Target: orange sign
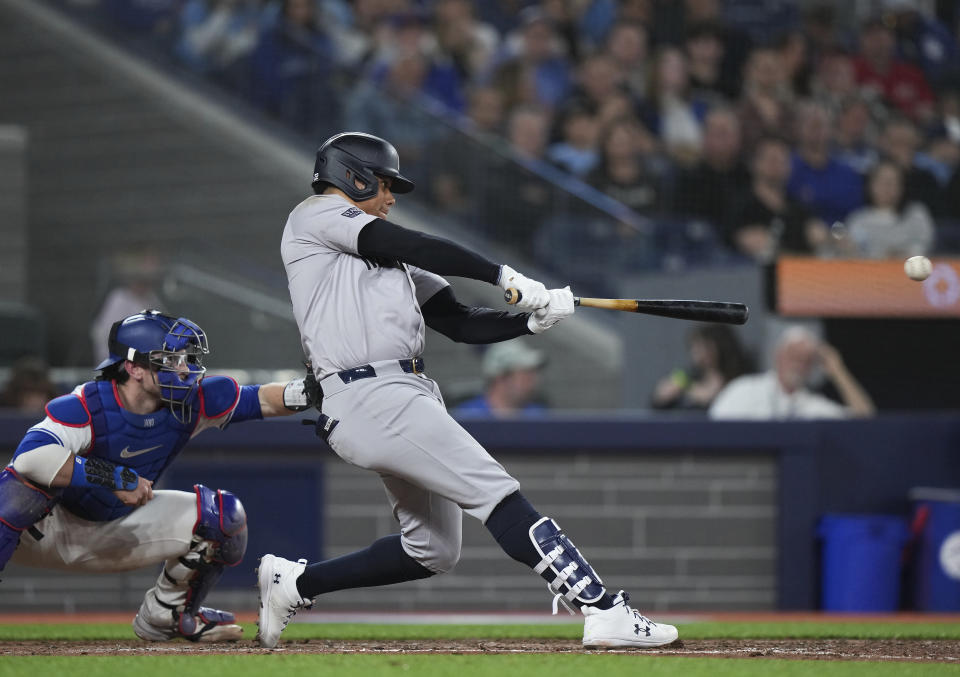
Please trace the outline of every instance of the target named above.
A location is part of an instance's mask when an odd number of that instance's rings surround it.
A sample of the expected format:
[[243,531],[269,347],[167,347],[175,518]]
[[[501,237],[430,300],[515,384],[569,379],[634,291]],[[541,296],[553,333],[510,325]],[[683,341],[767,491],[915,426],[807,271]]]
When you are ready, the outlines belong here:
[[812,258],[785,257],[778,260],[776,268],[776,302],[778,313],[787,316],[845,317],[960,317],[960,259],[934,259],[931,276],[921,283],[907,278],[902,260],[823,260]]

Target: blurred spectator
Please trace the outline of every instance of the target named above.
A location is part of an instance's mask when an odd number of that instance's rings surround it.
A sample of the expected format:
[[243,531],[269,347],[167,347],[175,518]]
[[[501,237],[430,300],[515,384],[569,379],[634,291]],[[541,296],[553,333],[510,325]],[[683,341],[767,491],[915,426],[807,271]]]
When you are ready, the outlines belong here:
[[507,38],[507,52],[514,54],[496,69],[493,82],[504,91],[508,110],[521,103],[542,105],[552,108],[561,104],[569,93],[572,85],[571,66],[563,50],[562,43],[557,35],[549,18],[537,7],[528,7],[520,15],[521,25],[517,32]]
[[491,73],[499,48],[500,36],[494,27],[477,20],[474,14],[474,4],[469,0],[438,0],[434,8],[434,27],[439,48],[450,56],[463,83],[471,83],[480,82]]
[[560,124],[563,139],[549,146],[546,155],[548,160],[558,167],[578,177],[582,177],[589,173],[597,164],[599,159],[598,144],[599,130],[596,117],[585,107],[575,104],[562,113]]
[[955,81],[941,88],[938,104],[938,117],[934,124],[934,133],[942,132],[942,134],[955,144],[960,144],[960,81]]
[[784,69],[784,79],[793,95],[797,96],[806,97],[811,93],[812,69],[809,51],[805,37],[801,31],[793,30],[782,35],[779,39],[777,46],[777,50],[781,58],[781,62]]
[[702,122],[707,110],[706,103],[692,97],[690,93],[686,59],[682,52],[676,48],[666,47],[659,50],[655,57],[648,95],[640,110],[643,123],[659,137],[667,154],[682,166],[689,166],[695,163],[700,154],[702,142]]
[[881,134],[880,148],[885,157],[899,166],[904,175],[903,199],[908,202],[918,202],[924,205],[936,216],[942,213],[941,188],[935,176],[925,169],[917,166],[917,156],[921,142],[919,130],[910,120],[902,117],[894,117],[885,124]]
[[811,94],[816,101],[824,106],[832,113],[836,114],[844,103],[856,96],[862,96],[859,92],[853,60],[849,55],[840,51],[832,51],[823,55],[818,64],[811,85]]
[[843,220],[849,212],[863,204],[863,180],[854,170],[838,161],[831,151],[831,118],[829,112],[822,105],[807,101],[798,107],[796,128],[797,148],[793,156],[788,194],[825,222],[831,224]]
[[468,218],[474,209],[473,204],[480,192],[479,188],[488,164],[482,160],[484,153],[463,152],[465,144],[472,148],[474,143],[496,144],[504,131],[503,93],[494,87],[473,87],[467,94],[467,115],[463,123],[471,134],[477,137],[478,141],[464,139],[460,132],[453,132],[436,141],[430,152],[430,187],[433,203],[447,214]]
[[750,359],[733,329],[723,324],[697,325],[689,331],[687,341],[690,363],[688,367],[676,369],[658,382],[651,399],[652,406],[656,409],[706,410],[726,384],[751,370]]
[[734,212],[749,184],[749,175],[741,160],[741,133],[738,117],[731,108],[716,108],[708,114],[705,122],[702,159],[696,166],[684,171],[679,175],[673,202],[675,212],[706,219],[722,233],[729,234],[732,228]]
[[619,75],[618,80],[625,88],[634,102],[638,102],[645,96],[648,86],[648,68],[649,48],[648,33],[645,26],[637,22],[620,21],[613,25],[605,45],[606,54],[611,58]]
[[654,2],[656,12],[653,21],[653,43],[660,45],[668,44],[681,45],[691,27],[699,25],[709,24],[720,28],[719,36],[722,46],[721,82],[734,83],[739,81],[743,65],[752,46],[752,41],[749,35],[727,20],[722,13],[723,8],[721,0],[674,0]]
[[520,106],[510,113],[507,126],[507,139],[511,152],[504,155],[491,154],[492,166],[485,168],[482,179],[481,198],[476,204],[478,214],[488,233],[505,243],[518,247],[522,251],[528,251],[531,239],[544,217],[548,215],[552,186],[539,177],[539,172],[544,165],[551,117],[546,109],[536,106]]
[[623,91],[622,72],[618,70],[613,58],[604,53],[598,53],[588,57],[578,66],[576,75],[577,85],[576,91],[571,98],[577,104],[597,111],[609,98]]
[[485,0],[476,3],[479,19],[491,25],[501,34],[505,34],[516,25],[518,15],[527,7],[536,4],[536,0]]
[[827,54],[835,52],[840,42],[836,8],[830,0],[818,0],[808,4],[803,10],[801,25],[803,33],[806,38],[812,62],[817,64]]
[[423,156],[428,142],[438,129],[427,122],[429,118],[422,108],[426,104],[424,88],[427,82],[429,66],[427,59],[423,54],[415,51],[400,55],[390,64],[382,83],[361,79],[345,100],[342,128],[373,133],[389,139],[404,159],[406,172],[415,177],[424,170],[423,164],[428,159]]
[[786,188],[790,173],[790,150],[786,142],[775,137],[766,137],[758,142],[753,154],[751,167],[752,177],[751,187],[735,215],[733,229],[728,238],[729,244],[738,252],[758,262],[769,262],[780,253],[807,254],[812,252],[817,245],[822,245],[827,237],[825,224],[787,195]]
[[496,145],[504,132],[504,114],[503,95],[497,88],[481,85],[470,90],[467,96],[468,100],[467,117],[463,121],[470,134],[477,137],[477,142],[466,141],[460,131],[454,131],[431,146],[431,190],[434,204],[448,214],[469,219],[474,213],[474,202],[484,192],[479,189],[487,172],[488,162],[483,161],[487,154],[480,152],[464,152],[464,144],[469,143]]
[[949,28],[918,6],[917,0],[883,0],[884,9],[891,13],[891,20],[894,27],[898,54],[901,58],[921,68],[930,82],[937,83],[960,63],[960,52],[956,37]]
[[9,377],[0,394],[0,407],[14,409],[23,414],[39,415],[43,413],[46,403],[61,394],[48,375],[48,367],[41,357],[33,356],[26,356],[17,360],[12,366]]
[[916,67],[899,59],[896,54],[896,41],[893,31],[878,17],[865,22],[859,35],[860,51],[854,62],[856,78],[861,87],[879,93],[892,106],[904,114],[921,121],[927,121],[932,115],[934,97],[923,72]]
[[857,252],[860,256],[877,259],[886,258],[906,258],[910,256],[930,253],[934,240],[934,224],[929,212],[923,204],[916,202],[903,203],[904,185],[902,170],[894,162],[882,161],[873,168],[868,179],[868,205],[853,212],[847,220],[850,238],[855,243]]
[[156,255],[150,254],[120,256],[113,265],[115,286],[107,294],[90,327],[90,339],[93,347],[92,364],[97,364],[108,357],[107,347],[110,330],[114,322],[145,309],[163,307],[157,289],[162,273],[162,263]]
[[574,62],[581,62],[583,55],[581,48],[581,38],[578,21],[579,4],[581,0],[539,0],[539,7],[552,25],[563,46],[564,53]]
[[656,170],[656,143],[652,136],[635,118],[625,117],[613,121],[603,130],[600,145],[600,164],[585,178],[589,184],[642,215],[652,215],[664,206],[662,181]]
[[482,365],[485,387],[483,394],[462,403],[454,410],[458,414],[486,415],[496,417],[505,417],[539,415],[546,411],[544,404],[536,398],[540,379],[540,372],[546,361],[542,352],[528,347],[520,338],[491,345],[486,351]]
[[747,153],[751,152],[757,140],[766,136],[776,136],[786,139],[792,138],[792,120],[791,109],[793,97],[786,79],[781,56],[777,50],[769,47],[759,47],[750,54],[745,66],[743,92],[739,105],[738,112],[743,132],[743,146]]
[[503,135],[504,131],[505,109],[503,93],[494,87],[490,86],[477,86],[468,91],[467,121],[472,131],[482,135]]
[[[708,412],[712,419],[744,419],[769,420],[868,417],[876,412],[871,399],[845,365],[837,350],[821,341],[805,328],[795,325],[785,330],[776,344],[772,369],[764,373],[742,376],[729,383],[715,399]],[[810,390],[820,373],[831,382],[841,397],[842,405]]]
[[[927,171],[934,176],[941,187],[948,183],[955,169],[960,163],[960,82],[944,85],[939,94],[936,119],[927,131],[927,146],[915,155],[914,162],[916,166]],[[940,213],[947,215],[946,206],[941,199]],[[941,190],[940,196],[948,200],[950,196]]]
[[[430,97],[452,111],[462,113],[465,107],[461,79],[451,55],[434,49],[433,35],[429,32],[426,17],[417,12],[411,11],[390,17],[385,23],[383,31],[385,38],[381,40],[380,53],[374,57],[370,66],[368,76],[372,82],[394,88],[394,93],[403,99],[409,100],[418,95]],[[401,63],[408,67],[401,73],[397,72]],[[416,68],[411,67],[414,63],[418,64]]]
[[252,51],[257,42],[260,17],[260,6],[256,0],[189,0],[180,12],[180,38],[176,47],[176,52],[180,59],[193,69],[200,72],[223,71]]
[[382,0],[321,0],[322,20],[333,46],[333,51],[339,64],[353,70],[360,70],[376,59],[380,49],[380,43],[388,39],[383,36],[386,12]]
[[618,92],[613,94],[601,103],[597,111],[597,121],[600,128],[604,129],[615,120],[624,117],[636,117],[636,107],[633,100],[629,94],[625,92]]
[[722,41],[722,29],[718,24],[711,22],[700,22],[689,25],[685,36],[684,49],[687,57],[691,91],[700,98],[709,101],[723,97],[734,99],[739,94],[740,80],[725,80],[721,67],[724,54],[724,45]]
[[544,108],[536,106],[527,106],[517,108],[511,112],[508,122],[508,142],[515,152],[524,159],[533,161],[544,159],[548,141],[549,129],[551,117],[549,112]]
[[313,0],[283,0],[281,14],[275,23],[261,31],[258,44],[251,55],[251,96],[258,105],[300,130],[310,133],[317,129],[331,125],[336,119],[336,97],[331,93],[329,80],[334,63],[334,55],[330,41],[316,26]]
[[852,96],[840,105],[836,120],[834,135],[834,152],[838,161],[848,166],[861,175],[866,174],[879,158],[875,144],[875,130],[872,123],[869,107],[864,99],[858,96]]

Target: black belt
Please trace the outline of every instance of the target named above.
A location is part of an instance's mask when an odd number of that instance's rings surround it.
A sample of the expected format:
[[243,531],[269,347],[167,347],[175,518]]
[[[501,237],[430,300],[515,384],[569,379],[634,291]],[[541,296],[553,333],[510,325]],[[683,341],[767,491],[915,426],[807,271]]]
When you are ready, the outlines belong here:
[[[362,379],[376,377],[377,374],[373,366],[366,364],[350,369],[337,372],[340,379],[346,384]],[[418,358],[397,360],[403,372],[408,373],[419,374],[424,371],[424,359],[419,357]]]

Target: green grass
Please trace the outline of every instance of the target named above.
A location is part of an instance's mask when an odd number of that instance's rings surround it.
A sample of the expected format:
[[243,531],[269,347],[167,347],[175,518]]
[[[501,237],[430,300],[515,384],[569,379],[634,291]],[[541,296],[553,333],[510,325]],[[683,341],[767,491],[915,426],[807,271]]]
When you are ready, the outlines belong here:
[[552,677],[639,677],[768,677],[772,675],[790,677],[930,677],[957,673],[957,666],[942,664],[921,665],[906,663],[802,661],[767,659],[748,660],[656,657],[641,654],[621,655],[556,655],[488,655],[484,656],[368,655],[355,656],[337,655],[311,656],[307,655],[260,654],[228,656],[69,657],[3,657],[0,661],[0,676],[26,675],[81,674],[85,677],[114,677],[136,671],[137,677],[210,677],[215,674],[236,677],[254,677],[325,674],[338,676],[359,675],[370,677],[409,675],[419,677],[502,677],[542,675]]
[[[960,666],[944,663],[792,660],[761,658],[711,658],[653,655],[648,653],[612,654],[599,653],[418,655],[414,654],[335,654],[249,653],[249,643],[240,646],[236,655],[174,655],[162,653],[163,644],[156,655],[2,656],[4,641],[24,640],[47,641],[66,640],[103,642],[135,640],[129,624],[125,624],[61,624],[0,625],[0,677],[39,677],[58,674],[81,674],[85,677],[111,677],[134,674],[138,677],[209,677],[223,674],[232,677],[269,677],[273,675],[320,674],[369,677],[411,675],[418,677],[509,677],[518,676],[581,677],[770,677],[933,677],[960,674]],[[689,623],[680,626],[681,637],[689,640],[727,638],[757,639],[818,638],[960,639],[960,625],[936,622],[903,624],[888,622],[783,622],[759,623]],[[398,640],[405,639],[578,639],[582,631],[580,625],[405,625],[294,623],[285,630],[284,639]],[[256,631],[254,624],[244,624],[246,638],[252,639]]]
[[[784,622],[758,623],[734,622],[699,622],[679,625],[681,639],[708,639],[861,638],[960,640],[960,624],[937,622],[899,624],[891,622]],[[403,640],[448,639],[578,639],[583,630],[579,624],[545,625],[398,625],[302,623],[294,622],[283,633],[283,639]],[[134,636],[129,624],[25,624],[21,625],[0,625],[0,641],[21,640],[133,640]],[[244,624],[245,637],[253,638],[256,632],[255,624]]]

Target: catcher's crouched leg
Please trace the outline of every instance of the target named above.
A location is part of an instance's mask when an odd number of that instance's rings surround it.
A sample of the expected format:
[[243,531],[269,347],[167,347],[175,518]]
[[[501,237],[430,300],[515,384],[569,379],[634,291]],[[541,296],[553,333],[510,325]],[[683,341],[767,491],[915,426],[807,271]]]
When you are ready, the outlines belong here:
[[167,560],[155,586],[148,591],[133,624],[135,633],[142,639],[153,641],[165,641],[181,637],[193,641],[214,642],[239,640],[242,635],[242,628],[236,624],[233,613],[200,606],[221,576],[225,566],[234,566],[242,560],[247,544],[246,516],[242,504],[231,492],[220,490],[214,491],[199,484],[194,487],[197,497],[198,516],[190,549],[180,557]]
[[21,533],[31,527],[50,512],[57,500],[56,496],[25,482],[13,468],[7,468],[0,471],[0,571],[2,571],[19,544]]

